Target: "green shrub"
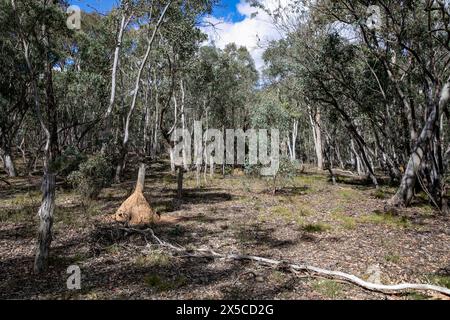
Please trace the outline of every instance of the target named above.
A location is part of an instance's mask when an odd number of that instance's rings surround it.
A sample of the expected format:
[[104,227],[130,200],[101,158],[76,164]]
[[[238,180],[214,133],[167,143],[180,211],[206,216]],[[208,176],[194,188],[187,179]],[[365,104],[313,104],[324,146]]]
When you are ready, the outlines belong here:
[[81,196],[93,199],[97,198],[102,189],[110,185],[112,181],[112,166],[109,160],[105,157],[101,155],[95,155],[88,158],[85,162],[81,163],[78,170],[73,172],[68,176],[68,180]]
[[274,193],[278,190],[282,190],[290,186],[295,186],[295,179],[297,172],[299,168],[299,163],[296,161],[292,161],[286,157],[281,157],[279,163],[279,169],[275,175],[270,180],[271,187]]
[[67,147],[62,153],[56,160],[53,165],[55,170],[57,171],[60,176],[65,177],[69,176],[73,172],[79,169],[80,164],[87,160],[87,157],[81,153],[74,147]]
[[262,167],[259,163],[255,165],[250,164],[249,162],[248,155],[245,160],[244,169],[244,171],[245,175],[256,178],[259,178],[260,176],[260,171]]

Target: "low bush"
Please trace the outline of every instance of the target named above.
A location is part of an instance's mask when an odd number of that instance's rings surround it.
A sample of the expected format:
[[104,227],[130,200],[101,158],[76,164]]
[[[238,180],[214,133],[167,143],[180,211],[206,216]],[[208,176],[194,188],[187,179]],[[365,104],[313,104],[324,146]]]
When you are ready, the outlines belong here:
[[112,181],[112,166],[109,160],[105,156],[99,155],[95,155],[90,157],[84,162],[79,165],[79,169],[73,172],[68,176],[68,180],[80,195],[89,199],[93,199],[97,198],[103,188],[108,187]]

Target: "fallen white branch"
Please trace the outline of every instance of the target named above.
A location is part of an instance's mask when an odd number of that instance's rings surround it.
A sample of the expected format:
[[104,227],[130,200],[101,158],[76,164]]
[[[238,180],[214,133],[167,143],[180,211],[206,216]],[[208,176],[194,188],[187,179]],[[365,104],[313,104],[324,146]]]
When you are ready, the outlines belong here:
[[159,245],[178,252],[183,252],[186,256],[200,258],[217,258],[229,260],[244,260],[253,261],[265,265],[281,268],[289,269],[295,272],[307,271],[319,275],[324,275],[331,278],[335,278],[349,282],[357,285],[368,290],[389,293],[411,290],[426,291],[431,291],[440,293],[447,296],[450,296],[450,289],[434,285],[426,284],[415,284],[407,283],[392,285],[377,284],[368,282],[351,274],[338,271],[333,271],[302,264],[293,264],[282,261],[265,258],[256,256],[236,254],[221,254],[209,249],[199,249],[189,250],[180,246],[175,246],[162,240],[155,235],[152,229],[141,230],[133,229],[127,229],[142,234],[149,233],[152,237]]

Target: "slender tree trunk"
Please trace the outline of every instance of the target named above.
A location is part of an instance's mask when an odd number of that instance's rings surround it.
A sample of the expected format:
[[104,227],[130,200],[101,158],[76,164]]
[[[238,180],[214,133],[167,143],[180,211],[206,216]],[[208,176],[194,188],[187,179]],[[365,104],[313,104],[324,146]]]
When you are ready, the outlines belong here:
[[[226,169],[225,171],[226,165],[226,161],[225,158],[222,164],[222,173],[223,177],[225,177]],[[224,139],[225,142],[226,140],[226,133],[225,126],[222,126],[222,136]]]
[[[172,145],[169,148],[170,159],[171,167],[171,172],[174,173],[176,172],[176,167],[175,160],[174,149]],[[176,129],[178,117],[178,104],[177,100],[175,96],[173,96],[174,110],[174,121],[173,128],[175,128]],[[183,159],[184,161],[184,156]]]
[[135,190],[137,192],[143,192],[145,187],[146,166],[145,163],[141,162],[139,165],[138,177],[137,180]]
[[[31,89],[33,96],[36,115],[46,138],[45,149],[43,191],[43,196],[40,208],[38,213],[40,220],[39,232],[34,267],[35,272],[38,273],[45,271],[48,263],[48,258],[52,237],[52,228],[53,214],[55,206],[55,190],[56,192],[55,174],[53,171],[53,163],[56,158],[58,153],[57,118],[57,110],[53,91],[52,70],[52,65],[49,59],[50,41],[48,32],[44,21],[42,28],[42,38],[45,48],[45,70],[44,74],[45,84],[45,90],[47,102],[47,126],[42,115],[39,89],[30,54],[30,48],[26,37],[22,35],[21,30],[19,32],[23,47],[25,60],[30,77]],[[18,21],[21,26],[21,18],[17,15],[15,1],[11,0],[13,10]]]
[[319,170],[323,170],[323,150],[322,137],[320,125],[321,125],[321,115],[319,110],[317,110],[312,116],[310,111],[310,120],[313,132],[313,134],[316,156],[317,163],[317,167]]
[[111,78],[111,86],[110,99],[107,111],[105,115],[104,131],[104,135],[102,143],[101,153],[105,155],[111,132],[111,116],[113,111],[115,100],[116,92],[116,88],[117,70],[119,65],[120,57],[120,50],[122,46],[123,36],[125,30],[130,20],[130,18],[127,19],[125,13],[123,13],[121,18],[121,22],[119,28],[116,45],[114,52],[114,58],[112,71]]
[[183,186],[183,179],[184,171],[182,167],[183,166],[178,166],[177,184],[177,197],[180,202],[182,200]]
[[[185,107],[185,90],[184,83],[183,79],[180,80],[181,100],[181,120],[183,133],[186,128],[186,124]],[[186,171],[188,171],[189,167],[188,166],[188,161],[186,151],[184,147],[182,151],[183,162],[183,166]]]
[[[159,99],[157,87],[155,82],[154,91],[155,89],[155,116],[154,129],[153,136],[152,153],[152,157],[156,157],[157,154],[159,149],[158,147],[159,129],[159,104],[158,99]],[[155,75],[155,80],[156,78],[156,73]]]
[[208,155],[206,151],[207,150],[207,146],[206,144],[208,140],[209,136],[208,138],[207,132],[209,128],[209,121],[208,123],[209,117],[208,110],[206,110],[206,133],[204,141],[205,146],[204,147],[204,179],[205,185],[207,182],[207,170],[210,159],[208,159]]
[[37,274],[43,271],[47,268],[50,247],[52,240],[52,233],[53,217],[55,206],[55,191],[56,189],[55,174],[48,171],[45,174],[42,189],[43,197],[41,205],[38,213],[40,221],[36,254],[35,256],[34,269]]
[[150,125],[151,116],[150,103],[148,97],[148,92],[146,92],[145,99],[145,103],[144,122],[143,143],[142,154],[143,152],[142,157],[146,157],[148,155],[150,148],[149,149],[150,139],[150,133],[149,135]]
[[291,156],[291,160],[294,161],[297,159],[296,148],[297,139],[298,135],[298,126],[299,122],[298,120],[294,120],[293,124],[292,139]]
[[176,172],[176,169],[174,157],[174,149],[173,147],[169,147],[170,163],[171,168],[171,172],[174,173]]
[[169,0],[165,7],[163,9],[161,13],[153,31],[150,39],[148,39],[147,48],[144,56],[142,60],[136,77],[131,106],[127,114],[125,121],[124,132],[123,136],[121,156],[119,165],[117,167],[115,180],[120,182],[120,177],[123,169],[125,165],[126,155],[128,153],[129,133],[131,118],[132,115],[136,106],[137,99],[139,92],[142,75],[144,69],[146,65],[157,33],[162,23],[166,13],[168,9],[172,2],[172,0]]
[[[39,212],[40,223],[38,241],[34,269],[36,273],[40,273],[47,269],[49,252],[52,239],[52,231],[53,217],[55,206],[56,180],[56,174],[53,170],[54,163],[59,153],[57,126],[58,122],[57,113],[57,108],[53,90],[53,86],[52,67],[51,63],[47,59],[45,72],[46,86],[47,110],[49,134],[45,150],[44,178],[43,187],[43,197]],[[44,36],[48,57],[49,40],[47,31],[44,26]]]
[[196,182],[197,188],[200,187],[200,182],[201,168],[201,164],[196,164]]
[[210,177],[211,179],[214,178],[215,166],[214,161],[212,155],[210,158]]
[[22,155],[22,159],[24,164],[24,166],[27,162],[26,149],[25,138],[25,134],[19,146],[20,147],[18,147]]

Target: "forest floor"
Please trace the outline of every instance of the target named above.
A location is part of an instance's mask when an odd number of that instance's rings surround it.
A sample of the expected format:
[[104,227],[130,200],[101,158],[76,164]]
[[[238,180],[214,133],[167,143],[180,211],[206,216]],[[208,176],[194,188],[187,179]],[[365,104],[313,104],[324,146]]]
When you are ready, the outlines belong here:
[[[384,213],[384,203],[396,189],[385,185],[378,191],[356,176],[341,176],[337,185],[333,186],[326,175],[311,171],[298,175],[290,186],[273,196],[267,182],[243,176],[222,176],[218,174],[197,189],[194,175],[185,175],[184,200],[180,207],[176,203],[176,177],[169,172],[165,163],[151,165],[148,171],[145,195],[154,208],[162,215],[184,218],[176,224],[153,226],[155,234],[163,240],[189,248],[208,248],[223,253],[241,253],[305,264],[350,273],[367,280],[378,268],[382,283],[421,282],[450,287],[450,218],[435,211],[426,201],[419,197],[412,207],[393,213]],[[36,215],[40,200],[40,177],[10,179],[11,187],[0,181],[0,299],[6,299],[431,299],[443,297],[416,292],[392,295],[371,292],[356,286],[338,281],[271,269],[251,262],[218,260],[175,256],[167,249],[147,246],[146,238],[139,234],[126,234],[109,218],[134,189],[134,177],[132,173],[124,182],[103,190],[98,200],[86,202],[72,191],[59,187],[49,271],[44,275],[35,276],[32,272],[32,268],[38,221]],[[69,291],[66,286],[68,265],[79,265],[82,275],[81,290]]]

